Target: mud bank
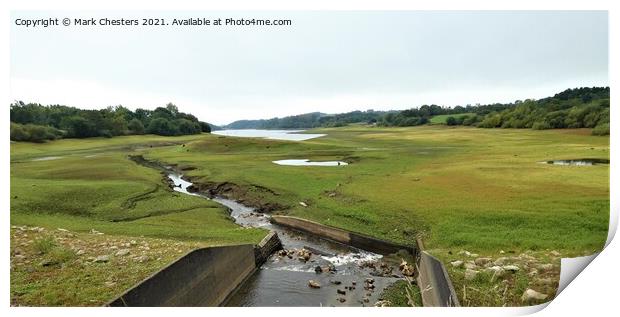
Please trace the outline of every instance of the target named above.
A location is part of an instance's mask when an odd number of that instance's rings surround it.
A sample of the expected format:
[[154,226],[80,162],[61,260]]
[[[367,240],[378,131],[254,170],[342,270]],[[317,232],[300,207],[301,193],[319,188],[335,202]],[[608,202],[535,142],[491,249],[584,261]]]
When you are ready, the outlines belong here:
[[[183,178],[191,184],[187,188],[187,192],[201,194],[211,199],[218,197],[229,199],[253,208],[256,212],[267,213],[278,210],[284,210],[290,207],[272,201],[271,197],[279,196],[279,193],[263,186],[253,184],[245,185],[241,185],[230,182],[219,182],[201,181],[193,177],[184,175]],[[195,170],[195,167],[187,165],[167,164],[153,160],[149,160],[140,155],[129,155],[129,159],[140,165],[155,169],[161,172],[163,182],[168,184],[171,189],[176,185],[168,178],[168,174],[172,171],[181,172]]]

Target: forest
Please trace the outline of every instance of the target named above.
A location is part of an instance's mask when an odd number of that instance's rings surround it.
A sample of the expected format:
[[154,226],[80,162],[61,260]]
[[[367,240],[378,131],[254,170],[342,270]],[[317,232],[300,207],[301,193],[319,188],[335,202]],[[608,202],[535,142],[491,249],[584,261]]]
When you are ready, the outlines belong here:
[[137,109],[134,112],[123,106],[109,107],[98,110],[86,110],[60,105],[53,105],[45,106],[33,103],[16,102],[10,105],[10,138],[14,141],[43,142],[49,140],[65,138],[111,137],[123,135],[153,134],[167,136],[198,134],[203,132],[210,133],[211,125],[205,122],[199,121],[195,116],[179,111],[177,106],[171,103],[153,110]]
[[500,103],[445,107],[433,104],[400,111],[376,111],[372,110],[362,111],[356,111],[332,115],[317,112],[286,117],[258,120],[245,120],[235,121],[225,127],[231,129],[299,129],[323,127],[336,127],[356,123],[376,124],[382,126],[414,126],[430,124],[433,117],[449,115],[443,123],[452,126],[457,125],[474,126],[482,128],[521,128],[544,129],[575,128],[593,128],[593,135],[609,135],[609,127],[610,91],[609,87],[585,87],[583,88],[568,89],[553,96],[536,100],[532,99],[520,100],[510,103]]
[[371,109],[364,111],[355,111],[337,114],[328,114],[317,112],[310,113],[279,118],[252,120],[241,120],[233,122],[224,127],[228,129],[301,129],[323,127],[335,127],[344,126],[352,123],[367,122],[371,123],[376,122],[385,115],[389,113],[395,113],[398,111],[375,111]]
[[[474,126],[482,128],[528,128],[540,130],[545,129],[578,128],[593,128],[592,133],[596,135],[609,135],[610,109],[610,91],[609,87],[582,88],[568,89],[553,96],[536,100],[530,99],[504,104],[499,103],[493,104],[448,108],[444,108],[434,105],[411,109],[385,115],[378,123],[383,126],[414,126],[428,123],[431,117],[438,115],[447,115],[454,114],[454,116],[448,116],[445,122],[448,125],[459,125]],[[464,113],[468,115],[455,116]]]

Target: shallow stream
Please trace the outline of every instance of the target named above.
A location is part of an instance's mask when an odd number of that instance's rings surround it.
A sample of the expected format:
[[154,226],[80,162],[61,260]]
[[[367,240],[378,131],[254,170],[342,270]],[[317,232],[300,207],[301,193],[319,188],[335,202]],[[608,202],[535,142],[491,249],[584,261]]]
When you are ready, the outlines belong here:
[[[291,256],[274,253],[260,268],[227,302],[227,306],[371,306],[377,301],[382,290],[398,279],[397,275],[386,277],[370,275],[375,271],[367,266],[362,266],[363,263],[375,263],[383,257],[377,254],[361,250],[342,244],[323,239],[270,223],[268,215],[256,212],[252,208],[231,200],[215,196],[211,199],[229,208],[236,223],[242,226],[263,228],[277,232],[285,250],[296,250]],[[187,188],[193,183],[183,179],[181,174],[169,171],[168,176],[175,186],[174,190],[185,194],[209,198],[201,194],[189,192]],[[300,260],[297,251],[304,248],[311,251],[313,255],[306,261]],[[364,281],[368,278],[374,279],[373,288],[365,287]],[[320,288],[309,288],[309,279],[320,284]],[[324,270],[332,267],[330,271],[317,273],[317,266]],[[398,268],[392,268],[394,273],[398,273]]]

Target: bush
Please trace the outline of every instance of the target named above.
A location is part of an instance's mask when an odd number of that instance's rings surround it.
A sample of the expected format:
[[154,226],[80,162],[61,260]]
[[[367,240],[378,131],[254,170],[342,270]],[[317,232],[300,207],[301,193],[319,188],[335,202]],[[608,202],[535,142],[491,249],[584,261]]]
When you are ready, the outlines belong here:
[[458,124],[457,119],[455,117],[451,116],[450,116],[446,118],[446,124],[449,126],[454,126]]
[[10,139],[14,141],[21,141],[41,143],[47,140],[52,140],[63,137],[63,132],[59,130],[52,127],[47,126],[43,126],[31,124],[21,125],[22,124],[11,123],[10,130]]
[[547,122],[541,121],[543,122],[540,121],[536,122],[532,125],[532,129],[539,130],[549,129],[551,128],[549,124]]
[[599,123],[592,131],[592,135],[598,135],[600,136],[605,135],[609,135],[610,133],[610,124],[608,123]]

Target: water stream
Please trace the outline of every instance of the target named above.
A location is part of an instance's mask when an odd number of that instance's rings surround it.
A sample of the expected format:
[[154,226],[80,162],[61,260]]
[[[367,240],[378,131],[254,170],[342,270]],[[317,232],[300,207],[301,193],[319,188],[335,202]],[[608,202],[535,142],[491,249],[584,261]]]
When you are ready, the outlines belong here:
[[[375,263],[383,257],[377,254],[361,250],[342,244],[319,238],[270,223],[269,215],[256,212],[252,208],[222,197],[209,198],[198,193],[193,193],[186,190],[192,183],[183,179],[181,174],[169,171],[168,176],[175,186],[173,190],[186,194],[211,199],[229,208],[236,223],[242,226],[259,227],[277,232],[285,250],[290,251],[285,255],[274,253],[260,268],[227,302],[227,306],[371,306],[377,301],[382,290],[399,278],[397,269],[389,268],[384,263],[384,269],[388,270],[393,269],[394,276],[375,276],[377,271],[369,266],[362,264]],[[304,248],[313,252],[308,261],[300,260],[298,251]],[[309,279],[320,284],[320,288],[309,288]],[[369,278],[375,280],[370,288],[364,281]],[[322,272],[316,273],[321,268]]]

